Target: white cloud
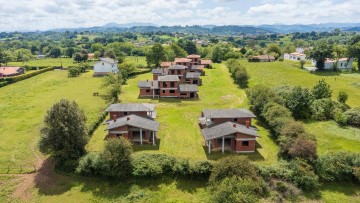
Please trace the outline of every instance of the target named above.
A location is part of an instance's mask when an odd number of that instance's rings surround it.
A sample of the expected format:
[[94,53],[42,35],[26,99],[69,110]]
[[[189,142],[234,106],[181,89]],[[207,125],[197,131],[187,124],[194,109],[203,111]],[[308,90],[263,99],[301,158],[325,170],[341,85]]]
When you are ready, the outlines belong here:
[[302,24],[332,22],[356,22],[360,17],[360,0],[321,0],[317,1],[307,0],[253,0],[251,3],[240,0],[213,0],[209,1],[201,0],[31,0],[15,0],[11,1],[7,0],[0,0],[0,30],[33,30],[37,29],[44,30],[53,28],[74,27],[81,27],[102,25],[111,22],[123,23],[136,22],[149,22],[161,25],[171,25],[178,24],[183,25],[190,24],[239,24],[243,25],[256,24],[273,24],[278,23],[287,24],[304,23]]

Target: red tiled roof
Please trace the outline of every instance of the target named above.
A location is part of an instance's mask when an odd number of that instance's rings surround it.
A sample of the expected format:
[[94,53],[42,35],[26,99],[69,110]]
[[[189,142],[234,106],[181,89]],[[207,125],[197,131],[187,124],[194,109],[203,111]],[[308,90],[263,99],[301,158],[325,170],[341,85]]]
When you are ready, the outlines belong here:
[[0,67],[0,74],[4,76],[18,74],[19,72],[17,71],[21,68],[19,67]]
[[172,62],[162,62],[161,65],[161,67],[169,67],[174,63]]
[[188,59],[197,58],[201,58],[201,56],[199,55],[191,54],[193,55],[188,55],[187,57]]
[[184,63],[191,62],[191,59],[185,58],[175,58],[175,63]]
[[211,65],[213,63],[212,60],[201,60],[201,64],[204,65]]

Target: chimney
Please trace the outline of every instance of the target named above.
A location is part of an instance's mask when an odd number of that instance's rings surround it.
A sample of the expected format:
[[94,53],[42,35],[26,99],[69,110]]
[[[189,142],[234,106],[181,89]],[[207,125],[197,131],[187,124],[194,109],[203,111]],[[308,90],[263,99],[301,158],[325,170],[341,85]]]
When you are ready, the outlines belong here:
[[114,122],[116,122],[117,118],[116,114],[115,116],[114,114],[113,117]]
[[130,117],[127,117],[127,121],[131,120],[130,119]]
[[234,122],[233,127],[236,128],[236,124]]
[[250,128],[250,121],[246,121],[246,127],[249,128]]

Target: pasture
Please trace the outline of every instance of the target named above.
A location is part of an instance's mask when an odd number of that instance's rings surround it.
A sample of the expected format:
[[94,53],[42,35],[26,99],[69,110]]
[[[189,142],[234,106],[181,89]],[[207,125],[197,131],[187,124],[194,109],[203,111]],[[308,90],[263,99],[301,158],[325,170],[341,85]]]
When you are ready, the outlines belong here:
[[34,170],[33,164],[35,160],[34,151],[36,149],[39,136],[39,131],[43,123],[43,119],[46,112],[53,104],[63,98],[75,100],[84,111],[87,117],[89,124],[95,121],[98,116],[105,108],[105,101],[100,97],[94,97],[91,93],[100,91],[101,78],[92,78],[92,72],[88,72],[77,78],[67,78],[67,71],[50,71],[20,82],[6,86],[0,89],[0,118],[0,136],[1,140],[0,145],[0,173],[25,173]]
[[[240,61],[246,67],[250,77],[250,87],[259,84],[261,84],[272,87],[285,85],[296,86],[301,86],[311,88],[315,85],[317,81],[323,79],[330,84],[333,91],[332,96],[335,101],[337,98],[338,92],[342,90],[347,92],[349,96],[347,104],[352,107],[356,107],[360,106],[360,73],[354,73],[351,74],[347,73],[329,72],[311,73],[305,70],[299,68],[299,63],[290,61],[267,63],[250,63],[246,61]],[[334,122],[330,121],[331,122],[306,122],[305,124],[308,131],[315,135],[318,141],[318,152],[321,154],[332,151],[336,151],[343,150],[347,151],[358,152],[360,148],[360,129],[349,127],[343,128],[339,126]]]

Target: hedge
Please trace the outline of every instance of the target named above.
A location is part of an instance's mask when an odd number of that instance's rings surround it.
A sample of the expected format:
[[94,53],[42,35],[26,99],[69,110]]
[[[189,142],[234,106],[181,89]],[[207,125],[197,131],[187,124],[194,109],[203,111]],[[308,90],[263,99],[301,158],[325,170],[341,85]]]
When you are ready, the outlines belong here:
[[12,77],[7,78],[3,78],[1,82],[6,81],[8,85],[9,84],[15,83],[29,78],[30,78],[45,72],[50,71],[54,69],[53,67],[47,67],[49,68],[45,68],[38,71],[26,74],[24,74]]

